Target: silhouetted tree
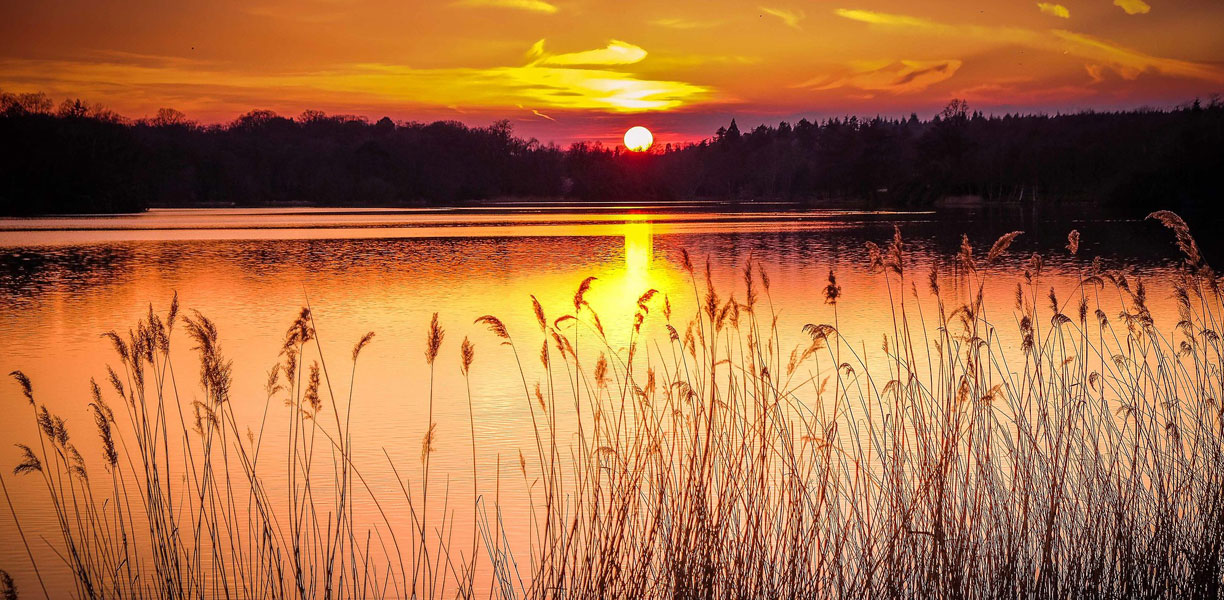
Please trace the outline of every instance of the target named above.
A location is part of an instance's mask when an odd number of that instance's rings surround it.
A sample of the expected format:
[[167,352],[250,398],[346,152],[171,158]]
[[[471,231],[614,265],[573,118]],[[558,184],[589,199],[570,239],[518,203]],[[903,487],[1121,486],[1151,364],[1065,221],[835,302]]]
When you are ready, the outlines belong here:
[[386,116],[373,123],[363,117],[308,110],[291,119],[267,110],[253,110],[224,125],[200,126],[175,109],[162,108],[152,118],[129,121],[103,107],[72,98],[56,106],[45,93],[0,94],[0,213],[131,211],[153,206],[403,205],[471,202],[496,197],[663,200],[711,197],[746,201],[777,198],[816,203],[849,199],[892,205],[926,206],[947,196],[974,195],[991,202],[1074,200],[1167,208],[1215,216],[1218,180],[1224,171],[1224,105],[1217,96],[1166,111],[990,116],[972,110],[964,100],[953,100],[929,120],[852,116],[756,126],[744,134],[735,119],[699,143],[670,144],[650,153],[623,152],[597,144],[579,143],[564,149],[517,137],[509,120],[475,128],[454,121],[396,123]]

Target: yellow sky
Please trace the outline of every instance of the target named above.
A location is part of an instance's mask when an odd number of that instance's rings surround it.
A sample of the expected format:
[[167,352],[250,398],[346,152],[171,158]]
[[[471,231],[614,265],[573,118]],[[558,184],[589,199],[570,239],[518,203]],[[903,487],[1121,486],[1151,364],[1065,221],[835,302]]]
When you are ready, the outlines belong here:
[[306,108],[407,120],[454,119],[477,125],[508,117],[521,133],[560,142],[583,138],[610,139],[634,123],[652,127],[662,142],[703,137],[734,116],[744,128],[760,123],[848,114],[931,115],[950,98],[961,97],[986,112],[1102,109],[1174,104],[1224,90],[1224,3],[1216,0],[1107,0],[1047,2],[920,2],[893,0],[634,1],[578,0],[304,1],[265,0],[182,2],[53,0],[0,6],[0,90],[49,92],[56,100],[71,96],[102,103],[129,117],[152,115],[159,107],[174,107],[204,122],[223,122],[256,107],[294,116]]

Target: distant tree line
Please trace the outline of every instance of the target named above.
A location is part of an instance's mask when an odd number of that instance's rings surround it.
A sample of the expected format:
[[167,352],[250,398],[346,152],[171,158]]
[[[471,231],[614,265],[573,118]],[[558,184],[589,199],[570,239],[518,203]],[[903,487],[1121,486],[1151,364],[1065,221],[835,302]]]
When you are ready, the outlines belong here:
[[985,116],[956,99],[930,120],[848,117],[765,126],[742,132],[735,121],[700,143],[659,146],[644,154],[579,142],[566,148],[514,136],[508,120],[477,128],[448,120],[425,124],[306,111],[293,119],[257,109],[223,125],[199,125],[174,109],[161,109],[155,117],[130,121],[100,106],[70,99],[56,106],[46,94],[0,94],[0,211],[7,214],[138,211],[150,207],[229,205],[252,206],[322,205],[337,206],[384,206],[463,203],[505,197],[590,200],[783,199],[815,203],[850,199],[883,205],[926,206],[946,198],[979,197],[986,202],[1081,201],[1214,212],[1224,177],[1224,104],[1216,98],[1168,110],[1042,115]]

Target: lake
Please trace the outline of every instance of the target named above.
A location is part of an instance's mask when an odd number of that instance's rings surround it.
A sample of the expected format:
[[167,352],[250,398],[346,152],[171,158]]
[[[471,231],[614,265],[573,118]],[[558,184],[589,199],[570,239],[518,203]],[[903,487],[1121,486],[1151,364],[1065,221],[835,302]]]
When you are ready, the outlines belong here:
[[[448,490],[450,510],[471,511],[474,434],[478,493],[499,498],[512,543],[526,543],[532,477],[519,473],[520,452],[530,458],[537,444],[530,398],[523,386],[549,385],[538,357],[542,337],[531,303],[534,294],[550,322],[574,311],[574,295],[584,278],[596,277],[584,298],[598,315],[612,350],[628,346],[639,297],[650,288],[659,292],[640,335],[667,341],[659,302],[665,295],[681,331],[702,300],[706,260],[721,298],[745,296],[742,268],[750,258],[770,278],[761,300],[775,312],[781,357],[810,340],[802,326],[835,321],[823,292],[830,269],[843,290],[837,317],[844,337],[869,364],[882,354],[881,338],[895,333],[889,307],[903,297],[935,315],[926,279],[933,264],[947,293],[967,297],[954,257],[965,232],[981,258],[1001,233],[1024,230],[998,263],[983,267],[986,305],[1015,361],[1023,363],[1013,310],[1024,261],[1035,251],[1045,256],[1041,284],[1068,300],[1095,256],[1108,268],[1134,267],[1148,282],[1148,301],[1157,324],[1171,330],[1178,319],[1168,275],[1180,260],[1170,232],[1151,222],[1025,208],[943,211],[802,210],[782,205],[767,210],[700,204],[666,207],[628,203],[599,206],[526,206],[444,210],[221,209],[155,210],[140,214],[0,220],[0,369],[27,373],[38,401],[63,418],[87,461],[98,461],[102,451],[88,406],[91,377],[119,404],[107,382],[107,364],[119,366],[107,330],[126,334],[152,308],[163,316],[176,292],[185,315],[201,314],[216,322],[222,355],[233,361],[231,404],[238,424],[262,435],[266,446],[284,447],[287,434],[282,401],[269,401],[264,387],[290,326],[304,305],[311,307],[329,376],[337,389],[349,389],[352,346],[368,332],[376,332],[352,378],[353,459],[371,490],[388,498],[391,526],[409,529],[406,505],[390,464],[417,481],[430,401],[425,339],[434,312],[445,334],[432,375],[435,431],[431,481]],[[35,444],[37,434],[18,386],[6,379],[0,397],[17,417],[0,421],[0,461],[27,534],[53,536],[42,482],[8,475],[21,456],[11,443]],[[182,405],[203,398],[193,344],[180,326],[171,336],[175,377]],[[869,271],[866,241],[885,246],[896,224],[907,245],[906,285]],[[3,544],[0,561],[31,593],[35,588],[22,547]],[[518,343],[523,375],[511,350],[475,319],[485,314],[500,318]],[[574,410],[560,407],[556,435],[564,448],[577,436]],[[471,415],[460,365],[460,342],[472,340]],[[799,399],[833,368],[829,361],[798,378]],[[1083,235],[1078,257],[1064,249],[1071,229]],[[355,507],[361,520],[379,521],[378,511],[367,503]],[[12,520],[0,517],[0,539],[16,540]],[[282,468],[267,475],[273,490],[288,483]],[[697,281],[682,266],[682,248],[693,258]],[[456,524],[455,538],[466,539],[472,529]],[[62,565],[46,561],[45,571],[66,573]],[[665,353],[654,342],[643,353]]]

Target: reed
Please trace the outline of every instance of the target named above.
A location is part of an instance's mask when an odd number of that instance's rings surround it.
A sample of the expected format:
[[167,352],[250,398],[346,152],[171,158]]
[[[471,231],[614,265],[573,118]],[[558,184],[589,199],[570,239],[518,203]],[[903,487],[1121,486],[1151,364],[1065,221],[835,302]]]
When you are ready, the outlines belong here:
[[[359,356],[374,334],[363,336],[353,348],[348,397],[338,402],[309,307],[290,324],[279,360],[270,372],[263,422],[241,429],[230,404],[231,368],[214,324],[201,314],[179,317],[176,297],[164,317],[152,309],[127,335],[107,333],[117,354],[107,393],[92,384],[89,406],[104,452],[93,462],[76,452],[64,420],[45,409],[25,375],[12,374],[34,425],[14,474],[39,481],[58,536],[26,551],[39,573],[66,566],[76,597],[89,598],[623,597],[627,598],[860,597],[1220,597],[1224,570],[1224,352],[1220,338],[1220,278],[1208,267],[1183,220],[1165,211],[1151,215],[1171,229],[1185,259],[1173,280],[1179,322],[1161,330],[1148,307],[1146,275],[1080,259],[1080,233],[1070,232],[1066,250],[1079,271],[1074,287],[1058,290],[1043,283],[1045,256],[1023,257],[1011,313],[994,315],[986,282],[995,266],[1017,261],[1009,247],[1022,232],[1006,233],[978,257],[967,237],[954,260],[956,286],[946,290],[937,267],[917,277],[900,230],[883,246],[868,244],[868,265],[887,284],[891,322],[877,351],[841,329],[838,309],[853,298],[831,270],[822,291],[828,321],[781,333],[766,270],[749,256],[742,271],[743,289],[718,291],[708,260],[700,274],[686,252],[680,263],[690,278],[693,315],[674,314],[669,296],[649,289],[639,297],[627,344],[612,341],[586,296],[599,280],[584,278],[572,299],[573,312],[549,320],[536,297],[530,298],[540,331],[523,334],[524,356],[539,356],[539,368],[520,361],[519,339],[494,315],[477,318],[498,346],[516,361],[537,450],[517,457],[532,515],[529,523],[506,523],[501,512],[501,460],[480,486],[472,384],[481,382],[475,342],[465,338],[457,354],[468,404],[473,486],[472,539],[452,542],[457,512],[430,485],[430,457],[438,443],[433,418],[433,369],[445,336],[435,313],[427,335],[428,390],[429,413],[421,449],[421,479],[413,483],[386,453],[402,499],[378,492],[353,460],[351,415]],[[175,373],[171,340],[180,321],[199,364],[196,403]],[[286,419],[290,435],[284,449],[262,448],[270,419]],[[578,431],[559,435],[558,407],[571,411]],[[353,505],[373,505],[380,519],[358,524]],[[268,470],[283,469],[289,484],[274,497]],[[402,513],[412,518],[411,532],[397,531],[390,516]],[[0,571],[4,597],[17,597],[13,581]],[[507,543],[519,531],[529,534],[523,548]],[[477,578],[480,553],[491,576]],[[480,489],[494,487],[491,510]]]

